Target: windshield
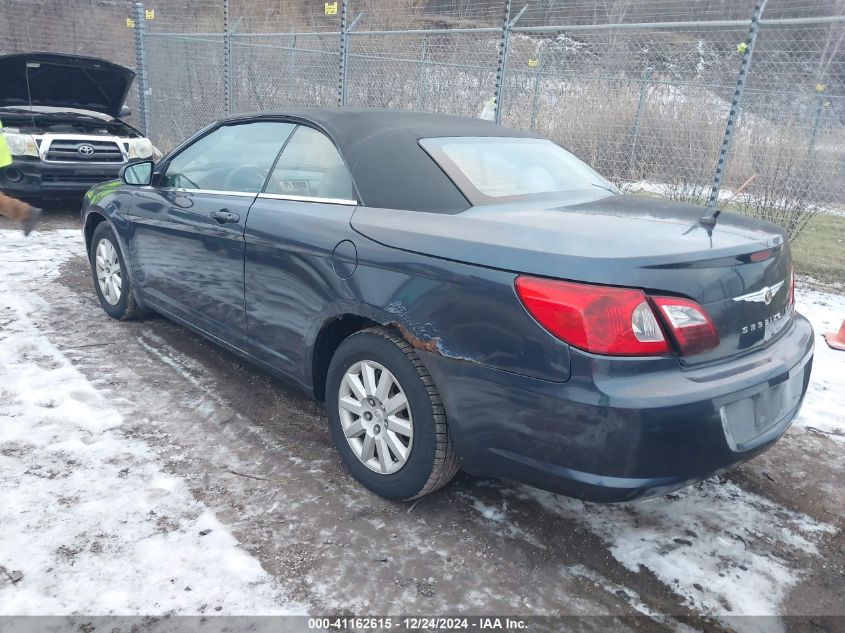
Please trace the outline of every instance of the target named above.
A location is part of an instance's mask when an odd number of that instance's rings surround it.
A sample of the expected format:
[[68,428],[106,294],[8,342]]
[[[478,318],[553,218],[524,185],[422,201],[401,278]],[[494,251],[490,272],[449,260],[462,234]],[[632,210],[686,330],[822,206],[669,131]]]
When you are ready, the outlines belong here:
[[561,147],[546,139],[510,137],[449,137],[421,139],[420,144],[463,191],[473,203],[504,201],[511,198],[592,189],[605,190],[617,194],[615,187],[591,168]]

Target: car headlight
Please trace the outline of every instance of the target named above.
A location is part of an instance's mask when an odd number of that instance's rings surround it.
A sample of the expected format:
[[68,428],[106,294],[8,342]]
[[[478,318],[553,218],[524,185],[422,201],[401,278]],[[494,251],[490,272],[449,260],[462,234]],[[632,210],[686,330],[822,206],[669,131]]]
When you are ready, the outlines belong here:
[[129,139],[129,159],[141,158],[142,159],[152,157],[154,148],[150,140],[146,138]]
[[15,156],[39,156],[36,142],[32,135],[26,134],[3,132],[5,138],[11,154]]

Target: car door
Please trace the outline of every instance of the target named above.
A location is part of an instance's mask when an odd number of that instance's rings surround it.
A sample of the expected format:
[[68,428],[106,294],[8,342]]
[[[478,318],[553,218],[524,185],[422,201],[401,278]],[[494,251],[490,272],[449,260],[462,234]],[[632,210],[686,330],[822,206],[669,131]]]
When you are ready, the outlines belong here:
[[270,175],[265,189],[254,202],[246,225],[245,290],[248,333],[260,359],[307,384],[310,380],[309,357],[305,341],[307,332],[331,302],[351,296],[346,281],[355,269],[356,257],[350,220],[357,204],[351,177],[340,155],[331,140],[318,130],[300,124],[291,136]]
[[130,251],[142,278],[138,281],[145,295],[154,304],[230,342],[245,334],[243,260],[244,256],[244,229],[250,207],[263,186],[272,165],[296,125],[277,121],[254,121],[243,123],[222,125],[204,135],[171,157],[154,178],[153,186],[140,190],[131,211]]

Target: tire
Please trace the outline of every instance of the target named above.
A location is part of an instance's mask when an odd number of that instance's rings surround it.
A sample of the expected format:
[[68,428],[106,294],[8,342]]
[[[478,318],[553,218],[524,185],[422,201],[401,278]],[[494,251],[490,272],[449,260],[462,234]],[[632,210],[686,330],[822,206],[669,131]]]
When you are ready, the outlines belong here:
[[[120,320],[129,320],[138,318],[146,314],[138,305],[134,297],[131,279],[116,237],[112,228],[107,222],[101,222],[94,231],[89,252],[89,258],[95,290],[101,306],[106,313],[113,318]],[[120,292],[116,292],[118,285],[110,283],[102,284],[98,275],[102,273],[102,269],[98,269],[98,248],[101,256],[105,254],[108,274],[107,279],[118,280]]]
[[[326,407],[332,438],[339,455],[352,476],[377,495],[392,500],[409,500],[429,494],[448,483],[458,471],[458,464],[441,399],[432,379],[412,348],[404,339],[384,328],[370,328],[353,334],[341,343],[331,361],[326,382]],[[364,389],[364,394],[375,394],[373,407],[351,388],[350,375],[362,377],[357,386]],[[375,385],[382,388],[386,370],[393,385],[387,395],[371,388]],[[365,462],[368,434],[375,444],[374,455]],[[383,415],[402,401],[403,394],[407,404],[388,417]],[[357,422],[364,428],[361,435],[348,440],[347,433],[358,433]],[[374,369],[372,381],[364,378],[365,366]],[[401,456],[403,446],[405,455],[403,464]],[[403,445],[397,447],[397,437]]]

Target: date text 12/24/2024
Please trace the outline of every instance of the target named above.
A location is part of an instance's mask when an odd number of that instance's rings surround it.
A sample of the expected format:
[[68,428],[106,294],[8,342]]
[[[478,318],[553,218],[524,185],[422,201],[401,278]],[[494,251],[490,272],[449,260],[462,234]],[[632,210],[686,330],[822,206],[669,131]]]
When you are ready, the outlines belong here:
[[527,628],[527,621],[521,618],[503,617],[438,617],[434,616],[398,617],[342,617],[309,618],[308,627],[312,630],[370,630],[374,631],[387,630],[424,631],[469,630],[523,630]]

